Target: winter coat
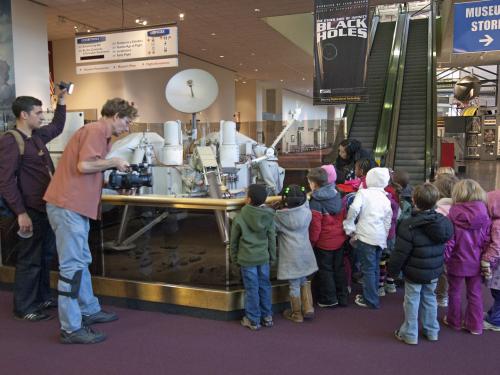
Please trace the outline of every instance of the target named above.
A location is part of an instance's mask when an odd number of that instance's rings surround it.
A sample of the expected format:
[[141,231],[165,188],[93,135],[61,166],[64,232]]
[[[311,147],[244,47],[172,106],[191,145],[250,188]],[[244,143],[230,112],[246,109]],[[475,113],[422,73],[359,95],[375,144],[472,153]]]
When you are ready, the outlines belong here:
[[492,221],[490,233],[490,238],[482,257],[482,260],[490,262],[493,272],[493,276],[491,280],[489,280],[487,284],[489,288],[500,290],[500,190],[496,190],[488,193],[488,201],[487,205],[489,214]]
[[386,193],[387,191],[387,196],[390,202],[392,211],[391,226],[388,235],[388,240],[393,240],[396,236],[396,229],[397,221],[400,209],[399,200],[399,198],[394,188],[389,186],[385,188]]
[[453,203],[452,199],[450,198],[442,198],[438,200],[436,204],[436,212],[440,213],[445,216],[448,216],[450,210]]
[[[393,213],[391,208],[391,204],[384,189],[387,185],[389,180],[389,173],[387,168],[381,168],[377,167],[372,169],[368,172],[366,180],[367,184],[367,189],[363,189],[358,191],[349,209],[346,220],[343,222],[344,229],[347,235],[355,234],[355,238],[370,245],[378,246],[383,249],[387,247],[387,239],[391,224]],[[359,220],[355,223],[356,218]]]
[[288,280],[308,276],[318,270],[313,250],[309,240],[309,226],[312,218],[312,214],[307,200],[303,205],[289,209],[277,210],[275,218],[279,252],[278,261],[278,273],[277,278],[281,280]]
[[241,210],[232,223],[230,247],[232,261],[242,266],[254,266],[263,265],[276,260],[276,237],[274,217],[275,215],[272,209],[265,207],[257,207],[247,204]]
[[488,197],[488,201],[487,205],[489,214],[492,221],[490,231],[490,238],[488,239],[488,243],[484,253],[482,259],[491,263],[495,263],[500,262],[500,190],[494,190],[496,191],[489,192],[487,196]]
[[453,236],[453,227],[451,223],[447,218],[433,210],[415,211],[410,218],[402,221],[398,228],[395,247],[388,264],[388,271],[389,275],[396,277],[402,269],[405,277],[411,282],[419,284],[427,284],[439,277],[443,271],[444,257],[443,259],[445,243]]
[[340,195],[336,190],[334,184],[327,184],[312,192],[310,203],[310,207],[312,214],[312,218],[309,230],[309,238],[312,246],[324,250],[336,250],[341,248],[346,239],[342,224],[345,214],[342,208],[342,203]]
[[489,233],[491,223],[486,206],[482,201],[468,201],[454,204],[451,208],[448,217],[454,225],[454,235],[447,244],[445,248],[445,260],[447,271],[450,275],[466,277],[480,276],[480,261],[483,250],[489,237]]

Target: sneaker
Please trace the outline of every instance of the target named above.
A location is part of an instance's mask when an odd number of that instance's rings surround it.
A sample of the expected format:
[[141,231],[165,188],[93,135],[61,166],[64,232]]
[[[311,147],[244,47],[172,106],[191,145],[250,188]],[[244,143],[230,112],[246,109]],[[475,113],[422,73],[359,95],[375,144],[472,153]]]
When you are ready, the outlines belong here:
[[448,298],[444,298],[446,297],[442,298],[438,298],[437,300],[437,304],[439,308],[440,307],[444,308],[448,307]]
[[394,333],[394,335],[396,339],[409,345],[417,345],[418,343],[418,341],[416,340],[409,340],[401,336],[400,337],[399,330],[395,330]]
[[107,312],[103,310],[100,310],[100,311],[94,314],[90,315],[82,315],[82,324],[86,326],[89,326],[93,324],[100,323],[105,323],[118,320],[118,317],[116,313],[111,312]]
[[15,318],[19,320],[24,320],[32,322],[47,321],[53,319],[53,316],[44,313],[39,311],[34,311],[36,312],[29,313],[22,315],[15,315]]
[[378,296],[381,297],[385,296],[386,295],[384,286],[380,286],[378,290]]
[[500,326],[494,325],[485,320],[483,322],[483,329],[485,330],[489,330],[497,332],[500,332]]
[[57,299],[53,298],[51,298],[43,302],[38,305],[38,308],[42,310],[43,309],[57,308],[58,306]]
[[426,333],[423,333],[424,338],[425,338],[429,341],[434,342],[438,341],[438,337],[437,335],[433,336],[435,335],[430,335]]
[[392,294],[397,292],[396,285],[393,283],[386,283],[384,286],[385,292],[388,293]]
[[261,323],[262,325],[262,326],[270,328],[271,326],[272,328],[274,324],[273,320],[273,318],[272,316],[268,316],[263,318]]
[[260,329],[260,325],[251,321],[245,316],[244,316],[241,321],[241,325],[248,328],[253,331],[256,331]]
[[460,327],[457,327],[453,326],[448,322],[447,317],[448,316],[444,315],[442,320],[443,324],[455,330],[460,330]]
[[362,295],[361,294],[357,294],[355,298],[355,304],[361,307],[369,307],[368,303],[366,301]]
[[338,302],[337,302],[330,304],[326,304],[318,302],[317,305],[322,308],[329,308],[336,307],[338,304]]
[[60,342],[64,344],[92,344],[101,342],[106,339],[106,334],[92,330],[89,326],[84,326],[76,331],[69,333],[63,330],[61,330],[60,338]]

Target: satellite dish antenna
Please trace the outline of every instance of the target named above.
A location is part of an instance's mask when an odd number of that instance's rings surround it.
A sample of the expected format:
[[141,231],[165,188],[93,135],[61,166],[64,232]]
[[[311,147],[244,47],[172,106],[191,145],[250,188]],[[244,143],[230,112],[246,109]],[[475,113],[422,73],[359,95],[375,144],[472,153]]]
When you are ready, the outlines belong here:
[[196,113],[205,110],[213,104],[218,95],[218,85],[216,79],[209,73],[200,69],[188,69],[177,73],[168,82],[165,91],[165,95],[168,102],[173,108],[181,112],[192,114],[192,131],[191,138],[196,140]]

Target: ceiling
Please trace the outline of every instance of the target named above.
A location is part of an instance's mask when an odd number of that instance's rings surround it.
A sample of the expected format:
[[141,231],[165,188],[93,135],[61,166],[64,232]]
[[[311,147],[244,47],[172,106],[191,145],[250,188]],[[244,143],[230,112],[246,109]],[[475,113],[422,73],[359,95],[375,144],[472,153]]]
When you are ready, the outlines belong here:
[[[135,20],[139,17],[148,21],[149,25],[177,22],[179,27],[179,49],[181,53],[215,64],[233,71],[241,82],[250,79],[266,81],[267,85],[285,88],[308,96],[312,94],[313,61],[308,40],[313,38],[312,22],[313,0],[122,0],[28,0],[46,6],[49,40],[54,40],[74,37],[75,31],[74,26],[78,26],[80,33],[89,29],[93,31],[137,27]],[[450,17],[453,0],[444,0],[441,4],[441,14],[443,18],[443,34],[442,49],[438,55],[438,61],[444,66],[486,65],[486,63],[498,62],[499,53],[477,54],[470,54],[466,56],[456,56],[451,53],[451,36]],[[370,6],[398,3],[402,1],[370,0]],[[182,11],[186,18],[180,22],[179,15]]]
[[[226,68],[235,72],[238,80],[254,79],[264,81],[276,87],[282,87],[312,97],[313,58],[308,53],[270,26],[272,17],[294,14],[312,13],[314,0],[122,0],[28,0],[46,6],[49,40],[54,40],[74,37],[75,31],[74,26],[78,26],[81,33],[89,29],[93,31],[136,27],[135,19],[141,17],[148,20],[149,25],[178,22],[179,30],[179,52]],[[394,3],[398,1],[370,0],[370,5]],[[180,22],[178,16],[182,11],[186,18]],[[309,27],[301,25],[301,31]],[[312,36],[312,22],[309,32]]]
[[[147,19],[149,24],[159,24],[173,22],[178,22],[179,30],[179,52],[186,54],[232,70],[243,80],[252,79],[275,82],[276,88],[280,86],[310,96],[307,90],[312,91],[312,80],[313,64],[312,57],[269,26],[262,18],[289,14],[313,12],[313,0],[148,0],[144,1],[124,0],[123,28],[136,28],[135,19],[139,17]],[[47,5],[48,40],[54,40],[74,37],[75,32],[74,25],[79,26],[79,31],[116,29],[122,27],[122,0],[38,0],[35,2]],[[186,13],[184,21],[179,21],[178,16],[180,12]]]

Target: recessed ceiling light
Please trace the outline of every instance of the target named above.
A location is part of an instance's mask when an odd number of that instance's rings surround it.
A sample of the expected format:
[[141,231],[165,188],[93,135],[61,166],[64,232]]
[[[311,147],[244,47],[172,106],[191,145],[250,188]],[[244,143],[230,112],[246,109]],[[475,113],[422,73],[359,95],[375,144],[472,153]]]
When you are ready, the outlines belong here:
[[239,66],[243,66],[243,63],[239,63]]
[[305,81],[306,80],[303,76],[302,80]]
[[282,79],[280,79],[280,82],[284,82],[284,80]]
[[242,81],[243,85],[244,84],[248,83],[246,81]]
[[251,56],[255,56],[255,52],[254,54],[252,51]]
[[204,51],[208,50],[205,48],[200,49],[203,51]]
[[258,69],[256,68],[253,70],[256,72],[258,72]]
[[255,8],[254,11],[256,12],[260,12],[260,9],[259,8]]
[[224,55],[221,55],[218,57],[223,58],[224,58]]
[[212,32],[211,35],[214,36],[217,34],[214,32]]
[[182,22],[184,20],[185,14],[183,13],[179,13],[179,18]]

